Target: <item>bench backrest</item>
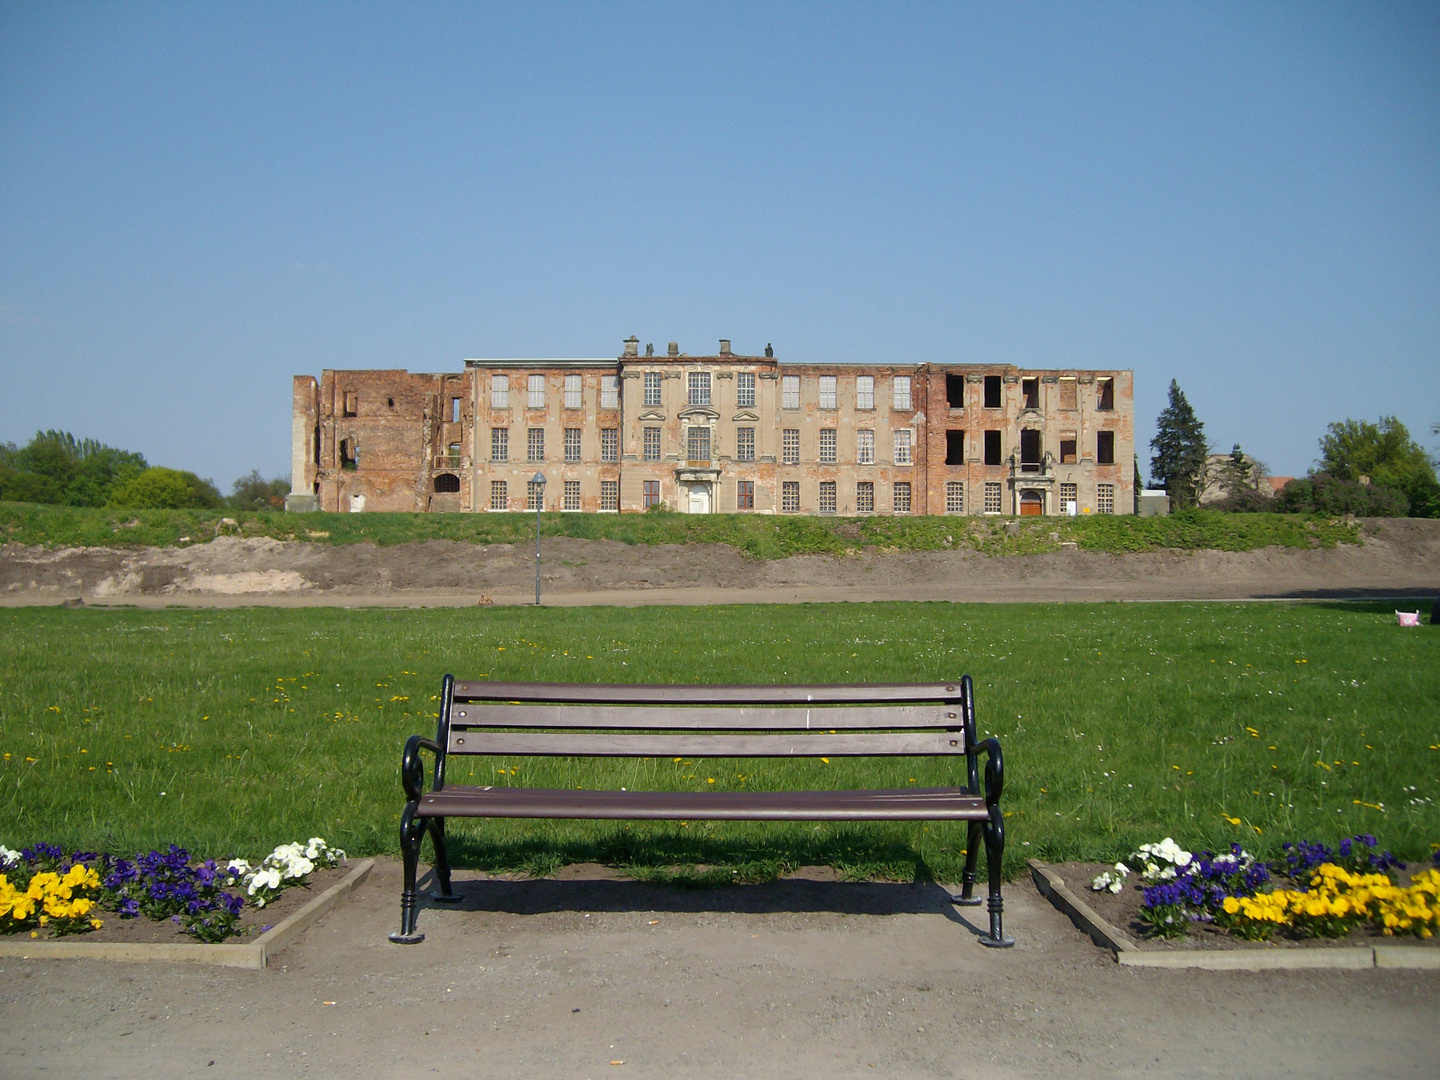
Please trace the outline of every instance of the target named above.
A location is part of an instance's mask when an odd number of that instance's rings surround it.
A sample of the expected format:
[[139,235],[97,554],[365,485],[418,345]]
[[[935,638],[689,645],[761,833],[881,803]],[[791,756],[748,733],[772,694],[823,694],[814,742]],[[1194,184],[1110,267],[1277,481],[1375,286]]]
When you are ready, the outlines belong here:
[[718,686],[497,683],[480,680],[457,681],[446,675],[437,743],[453,754],[572,756],[800,757],[974,754],[974,719],[970,676],[949,683],[781,686],[729,685]]

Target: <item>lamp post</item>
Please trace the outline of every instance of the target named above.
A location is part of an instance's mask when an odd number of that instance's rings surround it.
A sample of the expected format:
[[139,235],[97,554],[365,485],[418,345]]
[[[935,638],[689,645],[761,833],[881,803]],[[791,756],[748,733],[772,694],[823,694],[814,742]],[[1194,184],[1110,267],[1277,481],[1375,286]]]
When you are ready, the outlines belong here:
[[540,607],[541,599],[540,566],[540,537],[541,515],[546,477],[538,471],[530,480],[536,499],[536,540],[535,563],[535,605]]

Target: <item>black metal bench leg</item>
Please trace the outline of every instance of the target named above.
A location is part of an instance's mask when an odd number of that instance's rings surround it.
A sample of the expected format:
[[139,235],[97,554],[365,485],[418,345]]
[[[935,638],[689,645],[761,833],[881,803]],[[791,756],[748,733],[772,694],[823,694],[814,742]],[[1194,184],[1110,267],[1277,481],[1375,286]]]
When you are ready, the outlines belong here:
[[400,840],[404,872],[404,883],[401,900],[401,931],[389,935],[389,940],[396,943],[412,944],[424,941],[424,935],[416,932],[418,912],[418,894],[416,886],[418,863],[421,845],[426,829],[426,823],[415,819],[416,804],[412,803],[405,808],[400,827]]
[[444,833],[444,818],[430,818],[428,824],[435,856],[434,869],[439,890],[430,892],[431,900],[443,903],[459,903],[463,898],[452,891],[451,874]]
[[1012,947],[1015,939],[1005,936],[1003,930],[1003,902],[1001,891],[1004,842],[1004,827],[1003,816],[998,805],[992,804],[990,808],[990,818],[983,825],[989,884],[988,910],[989,918],[989,934],[979,937],[981,944],[992,947]]
[[982,827],[980,822],[972,821],[968,823],[966,856],[962,878],[962,890],[959,898],[951,898],[954,904],[964,906],[979,906],[983,901],[973,895],[974,887],[977,877],[976,873],[980,846],[982,842]]

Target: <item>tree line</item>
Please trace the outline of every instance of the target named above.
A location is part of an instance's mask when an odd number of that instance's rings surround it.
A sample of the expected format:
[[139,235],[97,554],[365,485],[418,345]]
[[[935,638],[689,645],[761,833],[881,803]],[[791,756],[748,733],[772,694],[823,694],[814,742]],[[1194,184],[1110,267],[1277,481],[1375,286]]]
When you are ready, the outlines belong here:
[[93,439],[78,439],[70,433],[51,430],[37,433],[26,445],[0,444],[0,500],[72,506],[147,509],[209,509],[264,510],[282,509],[290,486],[288,478],[265,479],[257,469],[235,481],[230,496],[223,496],[213,482],[188,471],[150,465],[141,453],[109,447]]
[[[1263,464],[1251,459],[1237,443],[1222,463],[1213,462],[1204,434],[1204,426],[1175,380],[1171,381],[1167,406],[1157,419],[1157,433],[1151,444],[1151,484],[1165,489],[1175,510],[1205,504],[1223,510],[1426,517],[1440,517],[1440,483],[1435,472],[1437,463],[1411,436],[1404,424],[1392,416],[1382,416],[1378,423],[1351,419],[1331,423],[1319,441],[1321,456],[1305,477],[1293,479],[1272,495]],[[1431,430],[1440,435],[1440,423]]]

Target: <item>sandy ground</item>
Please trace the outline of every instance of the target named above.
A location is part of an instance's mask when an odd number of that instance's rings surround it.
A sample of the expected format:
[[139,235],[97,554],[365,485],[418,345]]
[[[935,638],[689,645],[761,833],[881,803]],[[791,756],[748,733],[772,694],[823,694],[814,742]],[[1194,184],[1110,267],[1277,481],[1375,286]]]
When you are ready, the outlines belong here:
[[974,938],[984,909],[952,907],[940,886],[836,883],[826,871],[765,886],[688,892],[625,881],[584,866],[552,880],[503,882],[461,873],[462,907],[422,911],[423,944],[404,948],[384,939],[398,915],[399,865],[383,859],[357,894],[259,972],[167,964],[6,961],[0,967],[0,1072],[7,1077],[278,1077],[299,1075],[485,1077],[1095,1077],[1422,1077],[1435,1075],[1434,1031],[1440,1020],[1440,973],[1402,971],[1241,973],[1121,968],[1021,880],[1008,886],[1008,927],[1019,942],[1011,951],[986,950]]
[[[631,546],[615,542],[556,538],[544,540],[541,571],[543,601],[554,606],[909,600],[1052,602],[1058,601],[1408,597],[1440,596],[1440,521],[1388,519],[1365,523],[1364,544],[1327,550],[1272,548],[1243,553],[1175,551],[1122,555],[1069,551],[1022,557],[989,557],[972,552],[874,553],[845,557],[805,556],[773,561],[751,560],[725,545]],[[385,547],[366,544],[342,547],[311,543],[221,537],[203,545],[142,549],[74,548],[51,550],[12,544],[0,546],[0,605],[52,604],[78,597],[86,603],[149,606],[332,605],[457,606],[534,603],[534,552],[529,545],[477,545],[440,541]]]

